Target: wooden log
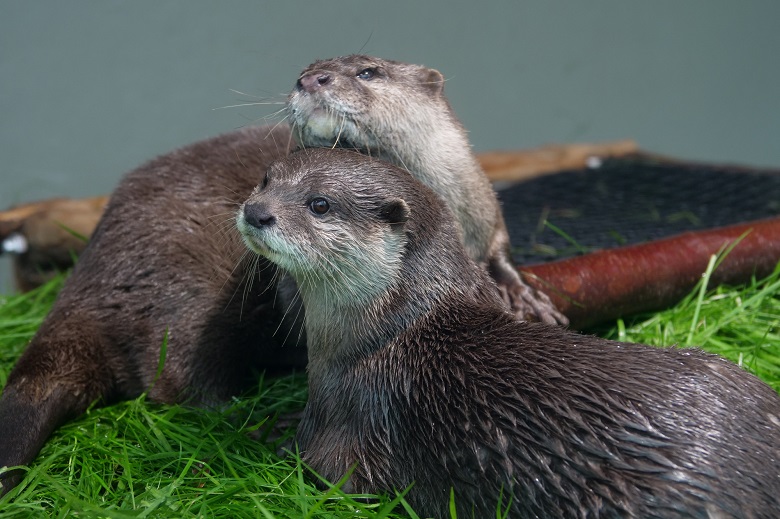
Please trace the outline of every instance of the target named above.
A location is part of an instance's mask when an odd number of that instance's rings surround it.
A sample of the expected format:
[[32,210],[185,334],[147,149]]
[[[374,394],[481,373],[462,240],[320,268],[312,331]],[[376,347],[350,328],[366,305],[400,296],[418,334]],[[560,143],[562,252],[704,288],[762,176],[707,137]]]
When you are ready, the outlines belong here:
[[47,281],[57,272],[72,267],[74,257],[81,253],[98,222],[108,200],[107,196],[79,199],[58,198],[22,205],[0,213],[0,241],[5,249],[16,247],[14,261],[14,272],[18,288],[23,291],[31,289]]
[[624,156],[640,152],[637,145],[632,139],[596,144],[551,145],[538,148],[519,151],[495,151],[478,153],[478,159],[488,177],[492,182],[503,181],[518,181],[546,174],[569,170],[583,169],[588,166],[588,160]]

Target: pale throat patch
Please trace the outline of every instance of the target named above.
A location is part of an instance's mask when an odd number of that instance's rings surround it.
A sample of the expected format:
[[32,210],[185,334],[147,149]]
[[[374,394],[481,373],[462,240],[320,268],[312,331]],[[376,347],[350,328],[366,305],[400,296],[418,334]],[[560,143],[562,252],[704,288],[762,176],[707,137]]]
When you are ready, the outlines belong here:
[[331,139],[335,141],[344,123],[343,119],[331,113],[320,110],[316,110],[310,114],[305,127],[307,131],[311,136],[323,139]]
[[403,252],[406,242],[405,235],[387,230],[369,237],[359,242],[356,237],[344,232],[341,237],[348,245],[338,252],[325,253],[308,266],[312,269],[308,278],[309,282],[319,280],[318,286],[302,288],[306,290],[311,287],[310,297],[320,298],[338,306],[348,307],[352,306],[361,307],[385,293],[398,279],[403,259]]

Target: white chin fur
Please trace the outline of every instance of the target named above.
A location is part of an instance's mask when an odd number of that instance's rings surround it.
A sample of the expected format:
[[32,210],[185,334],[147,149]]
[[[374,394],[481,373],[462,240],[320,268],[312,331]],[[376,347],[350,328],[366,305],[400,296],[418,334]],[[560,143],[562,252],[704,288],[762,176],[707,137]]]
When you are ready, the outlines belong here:
[[252,226],[246,223],[242,211],[239,211],[236,220],[236,226],[247,248],[260,255],[267,257],[271,250],[261,238],[257,235]]
[[306,132],[310,138],[321,139],[330,142],[335,141],[339,133],[339,122],[331,114],[323,113],[313,113],[306,122]]

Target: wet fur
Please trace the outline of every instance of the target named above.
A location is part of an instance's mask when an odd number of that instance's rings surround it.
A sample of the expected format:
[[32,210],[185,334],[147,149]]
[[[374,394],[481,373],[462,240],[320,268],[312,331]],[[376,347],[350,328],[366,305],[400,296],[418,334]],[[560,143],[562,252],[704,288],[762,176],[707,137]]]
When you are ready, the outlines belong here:
[[[290,115],[299,141],[305,146],[332,147],[354,147],[369,155],[381,158],[405,169],[442,196],[454,214],[467,252],[494,277],[507,303],[520,318],[565,324],[567,320],[554,306],[546,295],[532,289],[523,282],[512,262],[509,250],[509,238],[497,198],[471,149],[467,134],[444,95],[444,78],[438,71],[420,65],[408,64],[368,56],[354,55],[314,63],[303,72],[288,101]],[[370,77],[361,78],[361,71],[371,71]]]
[[[780,397],[760,380],[726,360],[694,348],[661,348],[616,342],[571,333],[554,326],[520,322],[505,311],[490,278],[465,254],[452,215],[433,193],[396,168],[348,151],[311,150],[297,153],[271,166],[267,186],[256,190],[241,211],[261,210],[274,217],[272,224],[256,227],[238,218],[245,240],[255,251],[267,252],[297,280],[306,306],[309,359],[309,399],[296,437],[303,458],[316,472],[335,482],[351,471],[345,489],[357,493],[402,490],[411,485],[407,498],[421,516],[447,517],[450,488],[454,488],[459,516],[489,517],[511,505],[510,517],[660,517],[774,517],[780,505]],[[353,248],[362,242],[365,248],[403,242],[387,278],[381,279],[370,297],[354,298],[330,265],[359,265],[375,256]],[[331,201],[328,215],[314,215],[306,204],[322,195]],[[335,329],[330,320],[334,314],[343,316]],[[345,247],[343,236],[357,236]],[[357,254],[352,263],[343,254]]]

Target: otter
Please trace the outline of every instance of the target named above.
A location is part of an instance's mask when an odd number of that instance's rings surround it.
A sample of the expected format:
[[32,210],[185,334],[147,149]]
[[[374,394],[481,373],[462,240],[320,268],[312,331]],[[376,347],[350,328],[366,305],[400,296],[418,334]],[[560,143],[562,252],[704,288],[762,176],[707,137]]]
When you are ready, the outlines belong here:
[[239,210],[236,223],[248,247],[294,277],[303,300],[309,360],[309,396],[296,437],[303,460],[317,473],[333,482],[346,476],[345,491],[365,494],[409,489],[406,498],[420,516],[448,517],[451,488],[459,516],[492,517],[499,511],[513,517],[772,517],[780,508],[780,396],[754,376],[721,357],[693,348],[662,348],[617,342],[574,333],[554,325],[519,321],[505,307],[490,278],[462,245],[457,220],[436,194],[396,166],[347,150],[302,150],[274,163],[263,181]]
[[[66,420],[79,415],[94,401],[105,403],[135,397],[147,390],[151,401],[215,406],[248,388],[256,371],[285,371],[306,366],[305,339],[301,324],[302,314],[294,283],[266,260],[254,265],[233,226],[226,222],[264,176],[268,163],[289,153],[294,141],[290,126],[281,123],[275,127],[248,128],[190,145],[151,161],[125,176],[117,187],[93,235],[45,321],[10,374],[0,401],[0,467],[29,464],[53,430]],[[454,120],[450,126],[420,128],[435,147],[448,139],[432,139],[434,133],[460,128]],[[15,484],[20,471],[0,473],[0,494]],[[393,125],[372,127],[371,132],[394,133]],[[356,57],[327,61],[334,65],[341,60],[353,67]],[[488,205],[495,200],[489,188],[482,196]],[[378,59],[383,71],[391,71],[390,63]],[[300,120],[295,126],[306,133],[307,123]],[[461,182],[460,177],[449,173],[449,183]],[[403,128],[419,123],[395,120]],[[158,378],[157,372],[161,359],[165,366]],[[403,92],[388,90],[387,95],[399,96]],[[165,358],[161,358],[162,344],[166,343]],[[428,70],[410,65],[408,70]],[[479,258],[492,257],[485,251]],[[354,97],[362,95],[356,87]]]
[[303,71],[288,99],[288,112],[297,138],[304,147],[342,147],[355,148],[404,168],[440,195],[455,215],[461,237],[470,256],[487,270],[495,280],[506,302],[519,318],[567,325],[568,319],[557,310],[547,295],[532,288],[523,281],[511,259],[509,237],[496,194],[473,153],[467,135],[444,94],[444,76],[435,69],[362,55],[352,55],[333,59],[317,61]]

